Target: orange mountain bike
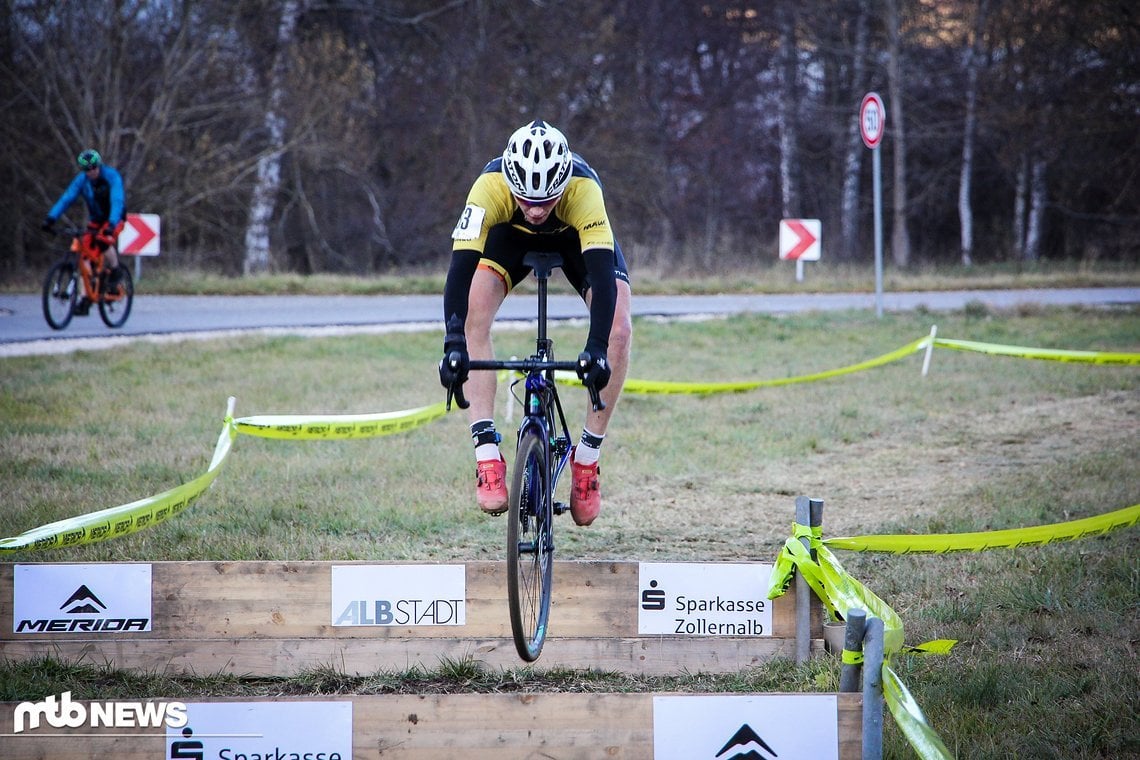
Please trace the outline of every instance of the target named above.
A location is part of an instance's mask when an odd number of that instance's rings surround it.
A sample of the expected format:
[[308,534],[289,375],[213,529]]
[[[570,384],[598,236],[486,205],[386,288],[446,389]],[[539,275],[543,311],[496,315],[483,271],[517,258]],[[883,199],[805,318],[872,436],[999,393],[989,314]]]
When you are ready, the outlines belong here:
[[42,306],[46,321],[55,331],[64,329],[75,315],[86,316],[92,304],[96,304],[103,322],[112,329],[123,326],[131,311],[134,293],[133,279],[128,268],[120,263],[115,273],[117,282],[111,287],[103,274],[104,254],[94,242],[89,230],[82,228],[60,229],[58,235],[72,237],[70,248],[50,270],[44,282],[42,293]]

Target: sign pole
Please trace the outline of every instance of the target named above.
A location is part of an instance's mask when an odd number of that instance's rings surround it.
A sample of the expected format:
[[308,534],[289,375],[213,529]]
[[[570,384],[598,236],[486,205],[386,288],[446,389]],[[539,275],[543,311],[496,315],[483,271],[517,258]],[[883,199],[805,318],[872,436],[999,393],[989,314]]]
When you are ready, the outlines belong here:
[[876,316],[881,318],[883,311],[883,291],[882,276],[883,272],[881,186],[881,167],[880,150],[877,146],[871,150],[873,158],[873,187],[874,209],[874,249],[876,302]]
[[881,318],[883,309],[882,282],[882,225],[881,192],[881,162],[879,149],[885,128],[886,112],[881,98],[876,92],[870,92],[865,95],[860,106],[859,123],[862,138],[867,148],[871,150],[873,159],[873,177],[875,266],[876,316]]

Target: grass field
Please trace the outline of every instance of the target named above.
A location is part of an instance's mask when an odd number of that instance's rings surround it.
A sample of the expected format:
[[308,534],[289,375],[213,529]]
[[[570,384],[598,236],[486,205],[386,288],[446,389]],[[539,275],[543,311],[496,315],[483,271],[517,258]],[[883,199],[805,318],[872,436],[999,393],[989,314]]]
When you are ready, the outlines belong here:
[[[1140,501],[1140,368],[1025,360],[938,349],[928,377],[920,376],[921,355],[846,377],[722,396],[624,396],[603,450],[603,513],[592,528],[561,528],[561,558],[643,560],[773,560],[788,533],[795,495],[825,499],[824,535],[980,531],[1059,522],[1130,506]],[[251,337],[0,360],[0,536],[160,492],[205,471],[229,397],[237,397],[236,414],[380,412],[419,406],[442,399],[434,371],[440,334],[323,337]],[[946,744],[958,757],[1140,757],[1140,535],[1133,529],[1081,542],[1021,550],[944,556],[840,555],[847,569],[902,615],[908,644],[946,637],[961,641],[948,657],[897,657],[896,668]],[[462,416],[455,414],[405,435],[364,441],[297,443],[240,437],[219,480],[188,512],[165,524],[118,540],[44,554],[8,555],[7,561],[224,560],[477,560],[503,557],[503,521],[484,518],[473,503],[469,436]],[[852,364],[897,348],[938,328],[939,337],[1027,346],[1140,352],[1140,310],[1031,309],[994,314],[977,305],[957,313],[760,315],[699,322],[637,321],[631,378],[714,382],[792,377]],[[0,665],[0,700],[25,700],[70,688],[76,698],[234,694],[526,689],[541,690],[834,690],[839,666],[823,658],[801,667],[783,661],[739,675],[638,678],[597,673],[484,672],[472,663],[446,663],[438,672],[380,673],[359,680],[325,670],[283,680],[134,675],[52,662]],[[529,332],[501,332],[496,342],[502,355],[530,352]],[[564,355],[577,350],[582,330],[559,326],[552,334]],[[887,720],[887,756],[912,756],[902,736]],[[572,427],[580,424],[581,391],[571,390]]]

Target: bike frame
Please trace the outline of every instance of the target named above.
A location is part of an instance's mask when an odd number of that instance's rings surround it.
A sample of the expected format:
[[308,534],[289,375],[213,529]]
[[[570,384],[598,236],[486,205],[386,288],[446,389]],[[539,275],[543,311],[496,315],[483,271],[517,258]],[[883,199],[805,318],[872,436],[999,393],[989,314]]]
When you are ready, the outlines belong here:
[[69,251],[76,255],[78,268],[86,297],[93,302],[98,302],[103,295],[97,281],[97,272],[102,271],[104,260],[104,253],[90,242],[90,234],[86,231],[76,230],[74,234]]
[[470,370],[512,371],[524,373],[524,395],[521,400],[523,416],[518,429],[516,445],[530,429],[535,428],[540,434],[540,439],[547,443],[547,461],[551,462],[548,499],[554,505],[553,495],[561,475],[569,461],[571,439],[555,381],[555,371],[576,371],[577,363],[570,361],[554,361],[553,356],[553,342],[548,335],[548,279],[554,268],[561,266],[561,256],[552,253],[530,252],[523,260],[533,269],[537,283],[537,333],[535,354],[525,359],[499,360],[475,360],[470,362]]
[[[525,376],[511,384],[523,383],[522,399],[515,395],[523,407],[523,418],[518,429],[507,532],[508,590],[513,638],[519,655],[527,662],[538,659],[546,637],[552,589],[554,545],[553,530],[554,516],[568,510],[569,506],[555,502],[554,495],[561,475],[570,461],[571,439],[555,381],[555,372],[577,370],[577,363],[554,361],[553,344],[547,333],[547,286],[550,273],[563,262],[559,254],[531,252],[523,260],[534,272],[538,285],[538,318],[535,354],[525,359],[470,361],[470,370],[508,371],[521,372]],[[448,389],[448,408],[453,395],[460,407],[467,407],[461,385]],[[602,402],[591,388],[591,400],[597,409]],[[445,361],[458,361],[450,354]]]

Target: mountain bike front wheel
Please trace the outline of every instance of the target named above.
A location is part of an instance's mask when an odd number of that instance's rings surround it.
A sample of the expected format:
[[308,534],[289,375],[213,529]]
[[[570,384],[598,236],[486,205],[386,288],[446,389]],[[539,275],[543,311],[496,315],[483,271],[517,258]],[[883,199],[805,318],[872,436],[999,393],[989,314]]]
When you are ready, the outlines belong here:
[[553,581],[553,508],[550,489],[549,450],[539,430],[530,427],[519,441],[510,489],[508,517],[508,593],[512,631],[517,651],[523,660],[533,662],[539,657],[546,637]]
[[42,293],[42,306],[45,319],[51,328],[61,331],[69,324],[72,318],[80,285],[75,267],[70,261],[61,261],[53,266],[44,281]]
[[121,327],[127,319],[132,309],[134,292],[133,281],[130,271],[126,266],[120,264],[117,268],[118,284],[112,289],[107,284],[103,285],[104,291],[99,301],[98,307],[101,318],[106,325],[111,328]]

